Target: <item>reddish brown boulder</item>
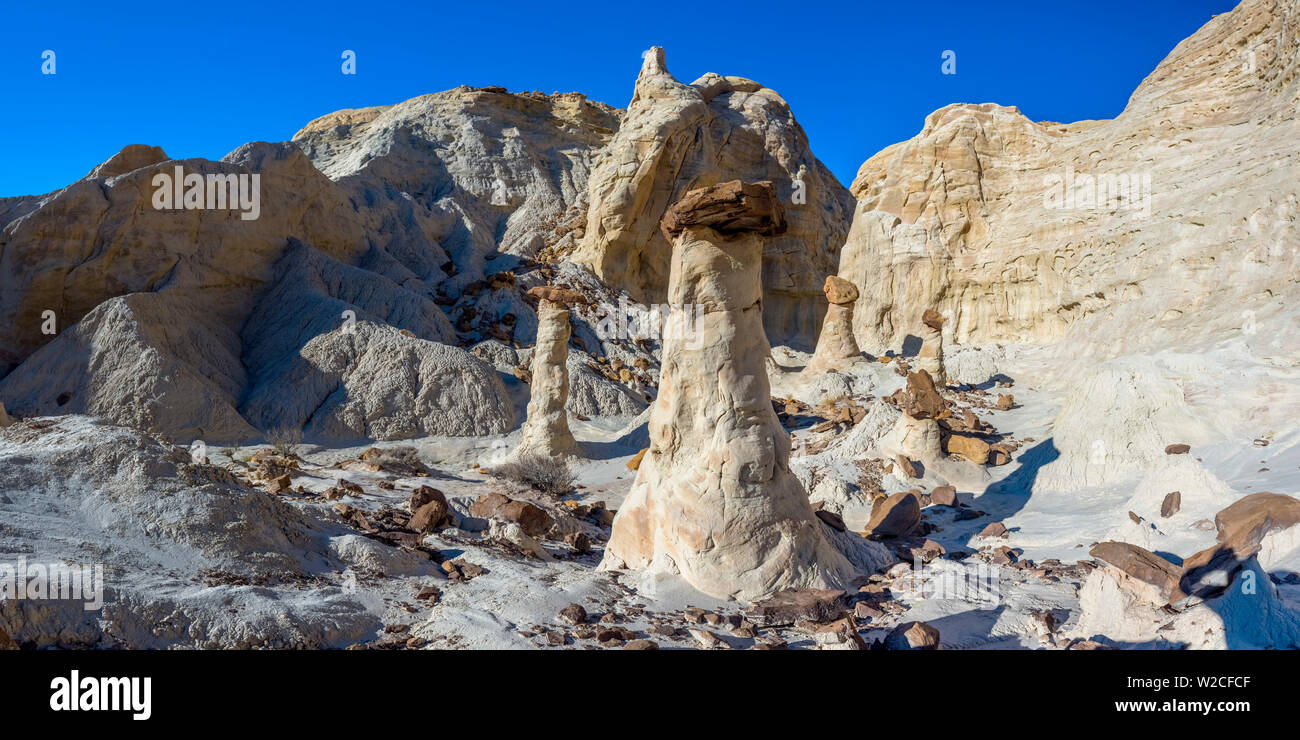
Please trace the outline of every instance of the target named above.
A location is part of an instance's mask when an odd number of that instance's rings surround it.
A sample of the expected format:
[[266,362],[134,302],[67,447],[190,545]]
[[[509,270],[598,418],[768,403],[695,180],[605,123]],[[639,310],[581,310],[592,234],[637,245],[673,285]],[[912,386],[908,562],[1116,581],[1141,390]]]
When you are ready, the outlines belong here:
[[1161,509],[1161,518],[1168,518],[1179,512],[1181,505],[1181,493],[1177,490],[1166,495],[1162,502]]
[[933,378],[925,369],[908,374],[906,387],[897,392],[894,397],[903,412],[914,419],[941,418],[947,415],[947,403],[937,392]]
[[940,643],[940,634],[938,630],[924,622],[918,621],[914,621],[901,624],[894,628],[885,639],[884,646],[890,650],[933,650],[938,648]]
[[935,487],[930,493],[930,500],[933,505],[949,506],[952,507],[957,505],[958,501],[956,487],[949,485]]
[[1165,449],[1165,454],[1172,455],[1187,454],[1191,448],[1189,445],[1181,443],[1167,445]]
[[1018,559],[1017,551],[1007,546],[998,546],[992,553],[988,561],[996,565],[1010,565],[1016,563]]
[[884,616],[885,613],[880,609],[875,607],[869,602],[864,600],[856,603],[854,607],[854,617],[858,619],[876,619]]
[[1007,536],[1009,532],[1006,526],[1001,522],[993,522],[986,526],[977,536],[981,538],[1003,538]]
[[491,492],[480,496],[469,506],[469,511],[472,516],[482,518],[492,518],[500,508],[511,501],[507,496],[499,493]]
[[558,615],[560,619],[572,625],[585,624],[588,620],[588,614],[583,606],[573,603],[563,608]]
[[953,433],[947,439],[946,451],[950,454],[956,454],[977,465],[983,465],[988,462],[990,454],[990,444],[977,437]]
[[446,504],[447,500],[445,496],[440,490],[427,486],[421,485],[412,491],[410,498],[408,500],[408,508],[412,513],[431,502],[440,501]]
[[1214,523],[1218,531],[1218,544],[1189,557],[1184,561],[1180,583],[1181,590],[1185,593],[1208,598],[1221,592],[1248,558],[1257,552],[1264,537],[1270,532],[1289,528],[1300,523],[1300,501],[1290,496],[1267,492],[1259,492],[1240,499],[1216,514]]
[[409,528],[424,534],[432,533],[449,524],[451,519],[449,506],[442,494],[434,489],[430,489],[439,495],[431,498],[414,512],[408,524]]
[[920,497],[910,491],[891,495],[876,505],[864,531],[864,535],[876,538],[905,536],[918,526],[921,520]]
[[658,644],[651,640],[643,638],[631,640],[624,645],[623,649],[628,650],[659,650]]
[[926,326],[937,331],[941,330],[945,319],[939,312],[932,309],[927,309],[923,312],[922,323]]
[[1272,531],[1286,529],[1300,523],[1300,500],[1287,495],[1268,492],[1260,492],[1243,497],[1215,515],[1215,524],[1218,531],[1218,541],[1243,555],[1256,549],[1265,535]]
[[550,528],[554,522],[553,518],[545,511],[533,504],[523,501],[513,500],[499,493],[488,493],[479,497],[470,507],[471,515],[482,518],[496,518],[504,521],[518,523],[526,534],[535,537],[544,535]]
[[1131,577],[1155,587],[1162,597],[1170,602],[1177,601],[1185,597],[1179,586],[1183,573],[1182,569],[1165,559],[1143,548],[1124,542],[1107,541],[1095,545],[1089,553],[1092,557],[1107,563]]
[[823,289],[828,301],[833,304],[840,305],[846,305],[855,302],[859,296],[859,292],[857,288],[852,282],[834,275],[828,275],[825,281]]

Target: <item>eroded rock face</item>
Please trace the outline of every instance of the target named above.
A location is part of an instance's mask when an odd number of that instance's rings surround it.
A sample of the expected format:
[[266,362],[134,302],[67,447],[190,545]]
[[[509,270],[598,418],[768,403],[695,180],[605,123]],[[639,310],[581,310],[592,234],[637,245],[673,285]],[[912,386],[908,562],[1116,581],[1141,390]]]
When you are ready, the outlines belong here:
[[[7,551],[26,553],[32,563],[101,564],[102,609],[86,611],[80,599],[7,599],[0,603],[0,629],[25,647],[163,649],[176,647],[238,649],[254,647],[341,648],[373,634],[382,624],[362,603],[325,579],[357,563],[348,553],[348,538],[273,495],[242,485],[225,469],[195,462],[188,451],[161,443],[146,435],[75,414],[56,419],[20,421],[0,433],[0,519],[7,524],[0,540]],[[437,566],[431,561],[355,536],[355,542],[411,558],[411,574],[430,577]],[[245,585],[212,584],[195,587],[214,577]],[[305,591],[300,584],[308,577],[317,585]]]
[[[293,423],[281,418],[265,418],[253,425],[243,415],[259,386],[297,360],[306,344],[353,321],[381,321],[430,341],[455,341],[455,332],[431,297],[432,289],[384,247],[399,243],[440,264],[447,255],[411,222],[371,223],[369,208],[320,173],[295,145],[257,143],[242,146],[221,161],[167,160],[158,148],[129,146],[81,181],[47,197],[0,232],[4,290],[0,310],[14,319],[0,328],[0,372],[7,372],[1,392],[21,414],[93,413],[120,423],[181,439],[196,438],[225,442],[256,438],[261,431]],[[177,168],[187,175],[258,177],[258,218],[219,208],[168,210],[153,207],[158,175],[174,177]],[[374,426],[419,427],[396,419],[374,419]],[[45,334],[49,321],[57,334]]]
[[569,379],[567,365],[569,340],[571,333],[568,310],[564,304],[543,298],[538,307],[539,323],[531,368],[530,398],[520,444],[516,451],[518,455],[534,454],[554,458],[566,457],[577,453],[578,447],[569,427],[566,406],[569,390]]
[[135,429],[163,431],[183,439],[240,440],[256,437],[257,432],[238,411],[239,393],[248,380],[239,358],[239,340],[236,334],[174,293],[136,293],[104,301],[81,321],[44,346],[0,382],[0,392],[22,416],[88,414]]
[[[634,486],[616,517],[602,568],[644,568],[668,558],[694,587],[711,595],[753,600],[785,588],[840,588],[855,569],[831,542],[825,526],[815,517],[802,486],[789,470],[789,439],[772,410],[765,365],[770,350],[762,325],[760,264],[764,241],[757,233],[776,231],[781,221],[780,207],[769,185],[730,183],[687,196],[664,217],[665,227],[674,238],[669,298],[674,313],[693,303],[703,307],[694,327],[710,341],[689,342],[682,322],[668,322],[660,392],[650,418],[650,446],[641,463]],[[743,222],[748,230],[724,235],[713,227],[729,228]],[[724,204],[744,204],[742,209],[720,206]]]
[[811,153],[805,134],[779,95],[751,80],[708,74],[688,86],[678,81],[667,71],[663,49],[656,47],[647,52],[627,113],[590,178],[590,203],[583,240],[572,256],[614,287],[628,291],[637,301],[660,302],[668,291],[671,245],[658,229],[667,208],[689,192],[737,178],[747,182],[769,180],[790,224],[786,233],[763,243],[762,276],[765,324],[772,339],[795,340],[811,347],[824,302],[816,287],[822,275],[835,273],[853,205],[850,195]]
[[278,362],[261,374],[240,408],[246,417],[260,428],[274,428],[277,424],[302,428],[308,437],[339,441],[404,439],[428,435],[471,436],[502,433],[514,427],[517,413],[497,372],[491,366],[463,349],[406,335],[390,326],[361,322],[346,330],[341,328],[312,338],[294,355]]
[[[577,95],[510,94],[498,89],[460,88],[396,105],[334,113],[306,125],[291,144],[246,144],[220,161],[171,160],[157,147],[130,145],[77,182],[45,197],[4,199],[0,210],[0,314],[10,318],[0,329],[0,378],[11,372],[17,413],[66,413],[68,401],[91,413],[114,409],[106,417],[178,438],[205,435],[209,440],[236,441],[291,422],[284,419],[241,420],[250,400],[312,341],[352,321],[386,323],[420,339],[454,344],[458,335],[434,299],[457,299],[484,279],[492,255],[503,253],[528,257],[566,252],[582,235],[589,168],[618,125],[618,110]],[[254,219],[221,209],[158,210],[152,206],[156,175],[173,175],[177,166],[187,175],[260,177],[260,207]],[[138,359],[114,357],[88,368],[82,360],[88,337],[123,339],[142,348]],[[347,423],[346,427],[419,429],[420,410],[393,408],[389,418]],[[49,371],[69,398],[52,410],[37,386]],[[52,347],[31,369],[14,370],[43,346]],[[531,310],[516,296],[513,310],[532,328]],[[94,324],[69,333],[100,306]],[[349,398],[343,403],[375,409],[376,404]],[[443,423],[435,427],[486,428],[475,424]],[[216,341],[195,341],[193,334],[211,334]],[[499,306],[505,297],[481,296]],[[158,378],[132,376],[155,371]],[[150,399],[166,393],[165,404]]]
[[[237,329],[256,297],[274,277],[275,264],[293,236],[326,254],[349,262],[361,259],[367,240],[362,227],[347,216],[355,211],[345,196],[292,145],[257,143],[243,146],[219,162],[195,159],[157,161],[154,154],[141,158],[133,146],[101,165],[102,171],[46,197],[35,210],[7,223],[0,232],[0,314],[10,318],[0,328],[0,372],[7,372],[52,338],[43,331],[50,310],[60,333],[108,299],[132,293],[173,292],[232,329]],[[260,176],[259,218],[245,221],[232,210],[161,210],[153,208],[156,175],[173,176],[177,166],[186,174]]]
[[1151,465],[1164,459],[1164,447],[1178,437],[1189,437],[1199,441],[1210,438],[1207,424],[1192,411],[1182,382],[1163,366],[1144,356],[1112,360],[1094,367],[1072,387],[1053,425],[1053,443],[1060,456],[1043,466],[1036,482],[1036,489],[1048,491],[1070,491],[1137,478]]
[[927,371],[922,369],[908,374],[906,387],[896,394],[899,408],[906,414],[916,419],[939,419],[949,415],[945,399],[938,393],[934,380]]
[[1219,512],[1215,518],[1219,542],[1242,555],[1253,553],[1265,536],[1273,531],[1291,528],[1300,524],[1300,500],[1283,494],[1260,492],[1243,497]]
[[[323,173],[354,193],[359,202],[377,202],[376,226],[390,221],[413,222],[448,254],[458,270],[443,286],[446,293],[453,296],[464,286],[483,277],[490,263],[487,258],[497,252],[535,258],[544,250],[565,254],[583,236],[588,182],[596,157],[619,126],[619,110],[579,94],[510,93],[502,88],[461,87],[415,98],[395,105],[338,111],[308,123],[293,138]],[[441,282],[448,276],[412,243],[399,258],[424,280],[431,273]],[[407,205],[389,205],[388,191],[398,191],[410,197]]]
[[[1013,106],[955,104],[931,113],[918,136],[886,148],[863,164],[851,188],[859,203],[838,272],[864,289],[855,313],[858,343],[869,353],[900,345],[924,309],[935,308],[951,320],[950,337],[960,344],[1006,341],[1046,342],[1069,336],[1061,351],[1111,357],[1181,339],[1195,341],[1242,327],[1241,311],[1251,311],[1263,338],[1271,321],[1284,328],[1275,297],[1292,291],[1291,278],[1299,269],[1300,181],[1294,176],[1300,141],[1296,134],[1300,81],[1295,65],[1300,43],[1292,30],[1300,4],[1285,2],[1247,2],[1213,19],[1174,49],[1139,86],[1116,119],[1065,124],[1031,121]],[[1203,311],[1206,304],[1234,307],[1231,311]]]

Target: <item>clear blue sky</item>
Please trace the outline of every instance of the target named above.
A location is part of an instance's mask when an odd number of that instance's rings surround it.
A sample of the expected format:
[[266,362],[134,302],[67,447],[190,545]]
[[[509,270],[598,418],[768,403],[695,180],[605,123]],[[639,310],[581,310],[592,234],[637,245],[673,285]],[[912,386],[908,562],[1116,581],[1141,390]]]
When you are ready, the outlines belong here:
[[[139,4],[73,1],[8,3],[0,23],[0,141],[4,141],[0,196],[43,193],[65,186],[129,143],[160,145],[172,156],[219,158],[248,140],[285,141],[308,120],[337,109],[391,103],[464,84],[504,86],[511,90],[576,91],[620,107],[627,105],[644,48],[664,45],[670,71],[686,83],[709,71],[753,78],[783,94],[809,135],[814,152],[847,184],[866,157],[919,131],[927,113],[952,102],[990,102],[1017,106],[1034,120],[1069,121],[1116,116],[1139,81],[1183,38],[1236,3],[1225,0],[1090,0],[1086,2],[799,2],[555,2],[429,2],[402,4],[370,0],[256,4],[175,2]],[[349,48],[358,54],[357,76],[340,74],[341,52]],[[941,53],[956,52],[957,75],[941,75]],[[42,51],[56,52],[56,75],[41,75]]]

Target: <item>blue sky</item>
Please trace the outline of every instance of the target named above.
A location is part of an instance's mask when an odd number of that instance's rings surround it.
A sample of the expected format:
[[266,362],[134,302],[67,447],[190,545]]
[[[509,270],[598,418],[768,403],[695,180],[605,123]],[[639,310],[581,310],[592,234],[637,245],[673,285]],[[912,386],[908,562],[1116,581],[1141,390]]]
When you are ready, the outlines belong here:
[[[686,83],[709,71],[755,79],[783,94],[810,137],[815,154],[847,185],[863,160],[890,144],[916,134],[929,112],[953,102],[990,102],[1017,106],[1034,120],[1070,121],[1118,115],[1136,85],[1178,42],[1236,2],[1203,0],[1092,0],[1082,3],[1004,2],[760,2],[719,4],[700,2],[429,2],[193,3],[76,2],[8,4],[0,28],[0,89],[5,105],[0,127],[4,164],[0,169],[0,196],[42,193],[65,186],[129,143],[160,145],[173,157],[221,157],[247,140],[285,141],[308,120],[341,108],[386,104],[464,84],[504,86],[511,90],[575,91],[625,107],[645,48],[664,45],[670,71]],[[346,48],[357,52],[357,75],[342,75],[340,55]],[[940,74],[944,49],[956,52],[956,75]],[[42,51],[55,51],[56,75],[41,75]]]

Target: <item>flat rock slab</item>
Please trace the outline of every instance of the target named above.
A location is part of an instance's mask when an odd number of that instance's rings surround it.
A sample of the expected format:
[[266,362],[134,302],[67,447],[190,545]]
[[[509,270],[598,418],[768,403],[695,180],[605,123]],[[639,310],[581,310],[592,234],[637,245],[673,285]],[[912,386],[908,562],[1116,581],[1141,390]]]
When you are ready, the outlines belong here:
[[769,597],[753,604],[745,613],[746,618],[760,628],[781,625],[789,625],[801,621],[817,623],[829,622],[840,616],[845,609],[845,591],[832,589],[787,589],[776,593]]

